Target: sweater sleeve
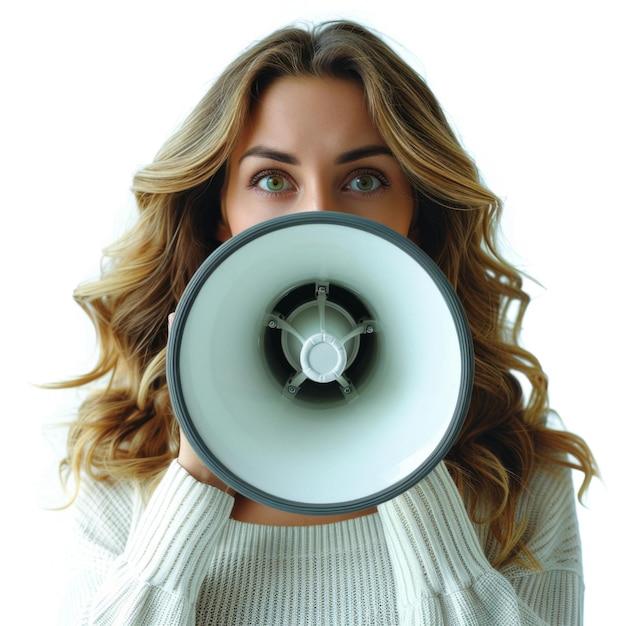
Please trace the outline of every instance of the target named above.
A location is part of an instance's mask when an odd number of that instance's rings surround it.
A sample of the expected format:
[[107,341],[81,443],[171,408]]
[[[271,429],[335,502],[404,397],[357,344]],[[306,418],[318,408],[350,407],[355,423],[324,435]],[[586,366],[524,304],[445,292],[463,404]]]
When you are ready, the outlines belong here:
[[401,626],[462,626],[490,624],[501,626],[577,625],[582,623],[581,607],[583,586],[579,538],[573,490],[569,470],[557,469],[537,472],[518,506],[517,517],[527,523],[524,541],[541,565],[541,570],[528,569],[518,565],[504,566],[499,572],[490,565],[489,557],[495,554],[497,542],[484,526],[473,525],[456,487],[443,463],[416,486],[394,500],[379,506],[394,571]]
[[124,484],[91,483],[82,491],[76,506],[76,523],[77,538],[68,589],[62,609],[61,625],[127,626],[187,626],[195,624],[195,601],[206,574],[205,567],[207,556],[228,520],[233,504],[232,497],[217,489],[197,482],[174,460],[146,505],[137,491]]

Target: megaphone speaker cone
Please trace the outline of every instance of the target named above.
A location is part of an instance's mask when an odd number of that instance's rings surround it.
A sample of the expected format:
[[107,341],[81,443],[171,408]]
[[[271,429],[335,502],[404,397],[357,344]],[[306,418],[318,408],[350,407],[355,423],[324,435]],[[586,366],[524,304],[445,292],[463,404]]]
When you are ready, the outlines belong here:
[[198,269],[181,298],[171,330],[167,356],[167,376],[172,404],[179,423],[197,454],[217,476],[240,493],[263,504],[295,513],[329,515],[371,508],[402,493],[427,475],[447,454],[464,422],[473,383],[473,350],[467,322],[455,292],[434,262],[412,242],[376,222],[336,213],[304,213],[274,219],[253,227],[222,244]]

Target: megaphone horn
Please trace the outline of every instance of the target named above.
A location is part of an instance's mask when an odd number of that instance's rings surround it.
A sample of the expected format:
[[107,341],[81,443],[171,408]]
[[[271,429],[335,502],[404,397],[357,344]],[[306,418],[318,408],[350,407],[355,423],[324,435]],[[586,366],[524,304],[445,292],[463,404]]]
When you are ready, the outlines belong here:
[[458,297],[442,272],[426,254],[406,238],[377,222],[337,213],[303,213],[273,219],[246,230],[220,246],[194,274],[179,303],[170,334],[167,357],[167,379],[173,408],[181,427],[199,457],[221,480],[243,495],[274,508],[297,513],[328,515],[367,509],[395,497],[421,480],[445,457],[461,429],[469,404],[473,380],[473,349],[468,324]]

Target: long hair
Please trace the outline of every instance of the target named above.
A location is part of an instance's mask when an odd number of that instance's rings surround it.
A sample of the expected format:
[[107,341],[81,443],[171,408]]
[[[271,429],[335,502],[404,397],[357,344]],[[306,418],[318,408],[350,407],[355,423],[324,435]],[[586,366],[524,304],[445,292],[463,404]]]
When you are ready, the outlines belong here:
[[99,359],[92,371],[63,385],[76,387],[103,380],[104,387],[88,396],[70,430],[65,469],[78,476],[83,470],[100,479],[112,478],[153,479],[178,453],[178,428],[170,405],[165,376],[167,322],[191,276],[219,243],[214,239],[220,212],[220,198],[228,161],[258,99],[272,82],[283,77],[334,77],[355,81],[362,86],[371,119],[410,180],[416,198],[416,242],[438,264],[458,293],[470,324],[475,354],[475,380],[469,412],[463,428],[446,461],[475,521],[488,524],[502,547],[496,564],[519,558],[531,565],[537,565],[522,543],[523,528],[514,521],[515,506],[538,460],[582,469],[584,489],[595,472],[593,457],[584,442],[572,433],[548,428],[547,378],[536,357],[520,346],[519,333],[529,299],[522,287],[522,276],[498,254],[496,242],[501,203],[482,183],[477,168],[455,136],[437,100],[421,78],[380,37],[352,22],[331,22],[308,29],[292,27],[278,31],[249,48],[227,68],[181,126],[164,145],[151,164],[136,172],[133,189],[139,211],[135,226],[108,251],[100,279],[77,288],[75,297],[94,323],[100,347]]

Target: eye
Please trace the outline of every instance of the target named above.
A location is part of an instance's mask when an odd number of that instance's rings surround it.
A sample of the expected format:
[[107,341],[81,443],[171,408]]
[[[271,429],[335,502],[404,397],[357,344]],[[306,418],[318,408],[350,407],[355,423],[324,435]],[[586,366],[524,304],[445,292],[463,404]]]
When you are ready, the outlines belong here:
[[252,186],[257,186],[262,191],[269,193],[277,193],[289,190],[293,188],[290,182],[282,175],[278,173],[261,173],[255,177],[252,182]]
[[355,191],[361,193],[370,193],[375,191],[385,184],[386,186],[386,182],[381,175],[370,173],[360,173],[349,181],[347,186],[351,191]]

